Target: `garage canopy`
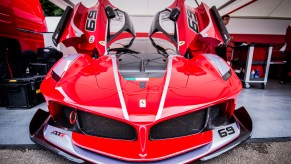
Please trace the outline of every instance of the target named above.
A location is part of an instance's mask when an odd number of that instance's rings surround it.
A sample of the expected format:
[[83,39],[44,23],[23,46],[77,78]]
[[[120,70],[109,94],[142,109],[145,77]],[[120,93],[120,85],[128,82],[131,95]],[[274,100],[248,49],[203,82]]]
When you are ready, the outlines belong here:
[[[291,19],[291,9],[290,11],[291,4],[291,0],[197,0],[198,3],[204,2],[209,6],[215,5],[218,9],[221,15],[228,14],[232,17],[243,18],[258,18],[281,19]],[[121,0],[123,1],[117,0],[110,0],[111,3],[122,10],[127,11],[130,15],[143,16],[153,16],[156,12],[161,10],[170,5],[175,0]],[[67,6],[73,6],[81,1],[85,6],[89,7],[96,4],[97,0],[49,0],[53,3],[63,9]],[[186,0],[186,3],[192,6],[197,6],[195,0]]]

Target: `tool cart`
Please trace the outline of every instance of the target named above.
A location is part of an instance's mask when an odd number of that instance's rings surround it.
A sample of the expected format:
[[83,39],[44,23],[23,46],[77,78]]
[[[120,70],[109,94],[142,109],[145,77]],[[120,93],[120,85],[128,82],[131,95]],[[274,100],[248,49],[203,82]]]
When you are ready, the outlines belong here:
[[244,87],[246,88],[250,88],[250,83],[260,83],[263,90],[266,87],[271,58],[273,48],[271,44],[248,44],[250,45],[243,44],[245,45],[235,46],[234,48],[231,63],[232,68],[233,68],[238,75],[242,82]]

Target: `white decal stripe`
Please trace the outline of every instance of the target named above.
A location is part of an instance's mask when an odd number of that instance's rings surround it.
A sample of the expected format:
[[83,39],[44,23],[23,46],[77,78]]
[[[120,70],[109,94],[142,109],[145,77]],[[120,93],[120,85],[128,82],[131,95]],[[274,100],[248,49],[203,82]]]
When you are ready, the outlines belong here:
[[126,120],[129,120],[129,117],[126,107],[123,95],[121,88],[119,79],[117,70],[118,68],[117,69],[116,57],[112,55],[111,57],[112,59],[113,69],[115,81],[119,97],[123,113],[124,116]]
[[[203,37],[208,37],[208,34],[207,33],[209,30],[213,25],[212,19],[210,17],[208,25],[206,25],[208,26],[204,28],[200,33]],[[206,10],[207,14],[210,15],[209,11]]]
[[179,30],[178,25],[179,24],[175,23],[176,27],[177,41],[177,49],[179,52],[179,46],[180,48],[179,41]]
[[171,75],[172,70],[172,66],[173,56],[169,56],[169,58],[167,70],[167,74],[165,84],[164,86],[162,95],[158,110],[156,117],[156,118],[155,120],[161,119],[159,118],[161,117],[164,106],[165,101],[168,89]]
[[104,34],[105,38],[105,47],[104,45],[105,50],[104,53],[105,51],[104,55],[108,54],[106,53],[107,47],[107,41],[108,43],[107,39],[108,27],[108,19],[107,19],[106,23],[105,36]]
[[78,9],[80,4],[79,3],[78,8],[77,6],[75,11],[74,9],[74,13],[70,23],[72,27],[75,31],[76,32],[75,36],[79,37],[84,33],[77,27],[76,26],[74,23],[74,18]]

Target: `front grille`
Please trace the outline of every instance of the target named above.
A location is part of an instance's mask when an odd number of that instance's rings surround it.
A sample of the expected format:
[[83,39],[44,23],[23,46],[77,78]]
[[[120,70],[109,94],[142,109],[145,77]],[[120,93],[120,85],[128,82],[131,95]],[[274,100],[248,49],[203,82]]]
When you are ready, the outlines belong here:
[[85,134],[95,136],[108,138],[119,139],[130,140],[134,140],[137,138],[135,128],[125,123],[115,120],[100,116],[96,115],[86,112],[82,111],[78,111],[78,119],[80,126],[81,129]]
[[150,139],[162,139],[179,137],[194,134],[199,132],[204,128],[207,116],[207,109],[204,109],[188,114],[171,119],[164,121],[153,126],[150,130]]

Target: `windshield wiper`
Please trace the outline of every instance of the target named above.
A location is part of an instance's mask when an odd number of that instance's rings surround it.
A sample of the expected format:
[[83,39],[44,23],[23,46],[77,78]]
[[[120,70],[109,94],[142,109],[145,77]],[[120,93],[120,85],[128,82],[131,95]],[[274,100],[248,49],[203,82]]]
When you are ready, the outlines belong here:
[[157,52],[166,58],[169,56],[166,50],[167,49],[165,49],[162,47],[158,45],[156,45]]
[[152,38],[150,37],[151,42],[153,46],[157,49],[158,54],[159,54],[165,57],[166,58],[169,56],[165,48],[162,47],[156,44]]

